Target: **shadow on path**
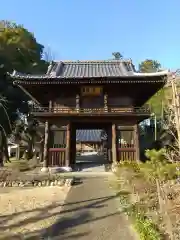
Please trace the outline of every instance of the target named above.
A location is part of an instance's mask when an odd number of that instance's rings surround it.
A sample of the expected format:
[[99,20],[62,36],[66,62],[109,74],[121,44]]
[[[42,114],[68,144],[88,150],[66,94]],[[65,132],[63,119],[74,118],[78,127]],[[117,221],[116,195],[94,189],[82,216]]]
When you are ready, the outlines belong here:
[[[83,184],[72,187],[64,204],[61,212],[50,213],[55,210],[61,203],[57,203],[45,208],[40,208],[35,210],[37,213],[35,217],[31,217],[20,221],[15,224],[11,224],[10,228],[12,229],[16,227],[25,225],[29,223],[36,224],[37,221],[51,217],[51,216],[58,217],[58,221],[49,228],[38,231],[31,232],[24,235],[23,238],[15,238],[15,236],[8,236],[12,239],[26,239],[30,240],[43,239],[49,239],[53,240],[60,239],[64,240],[68,239],[89,240],[122,240],[127,240],[134,239],[129,230],[128,224],[124,218],[119,212],[119,204],[115,201],[120,193],[116,194],[112,193],[108,187],[107,179],[99,178],[95,178],[91,179],[86,179]],[[27,214],[28,212],[17,213],[10,215],[5,215],[0,217],[0,232],[3,232],[7,230],[6,223],[11,219],[18,217],[19,214]]]

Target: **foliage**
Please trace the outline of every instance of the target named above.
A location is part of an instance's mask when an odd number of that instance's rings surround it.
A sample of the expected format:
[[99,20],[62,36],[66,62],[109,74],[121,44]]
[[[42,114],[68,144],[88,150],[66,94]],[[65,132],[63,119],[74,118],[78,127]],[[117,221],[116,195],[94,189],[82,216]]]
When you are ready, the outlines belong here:
[[[153,222],[153,221],[147,218],[144,214],[144,213],[139,212],[134,204],[129,204],[129,207],[125,208],[124,209],[124,210],[128,216],[129,216],[133,219],[134,223],[134,227],[138,233],[140,238],[140,240],[162,240],[161,235],[157,229],[157,227]],[[123,203],[124,201],[125,197],[124,199],[123,197]],[[127,203],[128,205],[128,200]],[[122,205],[122,202],[121,203]]]
[[[163,107],[165,96],[165,90],[164,88],[160,90],[148,101],[148,103],[151,107],[151,111],[155,113],[157,117],[157,118],[161,118],[163,114]],[[149,73],[156,72],[160,71],[161,65],[158,61],[149,59],[147,59],[143,61],[139,64],[139,71],[145,73]]]
[[31,33],[21,25],[19,25],[15,23],[7,21],[1,21],[0,24],[1,31],[0,32],[0,52],[1,60],[3,65],[6,70],[11,71],[14,69],[18,70],[16,71],[32,72],[34,67],[41,62],[41,59],[43,51],[43,45],[39,44],[33,34]]
[[[19,118],[21,114],[28,114],[29,110],[28,102],[29,98],[21,89],[16,86],[14,86],[11,80],[7,74],[7,72],[11,72],[14,70],[27,73],[43,73],[46,71],[48,64],[46,60],[42,60],[44,46],[37,41],[33,33],[29,32],[27,29],[22,26],[10,21],[6,21],[2,20],[0,23],[0,99],[4,100],[0,102],[0,111],[1,119],[0,117],[1,135],[1,139],[4,139],[7,143],[7,137],[11,132],[12,130],[10,126]],[[1,150],[4,149],[1,142],[0,144]]]
[[[165,153],[165,158],[169,160],[170,162],[177,161],[179,158],[179,147],[177,133],[175,121],[175,113],[172,105],[168,105],[163,107],[163,114],[162,118],[158,119],[156,119],[156,129],[155,126],[155,117],[152,116],[150,120],[150,126],[145,123],[140,125],[139,127],[140,139],[139,137],[140,143],[140,147],[141,159],[145,161],[144,154],[145,150],[148,149],[154,149],[158,150],[162,148],[165,148],[166,152]],[[156,132],[156,137],[157,137],[155,142],[155,130]]]
[[147,149],[145,153],[146,157],[150,159],[151,160],[147,163],[150,163],[156,167],[162,166],[161,165],[166,163],[165,154],[166,150],[165,152],[165,149],[161,149],[157,151],[158,150],[153,149],[151,150]]
[[[18,87],[14,86],[9,78],[6,73],[8,72],[12,72],[14,69],[21,72],[32,73],[37,73],[45,72],[47,67],[47,63],[41,59],[43,52],[43,45],[37,42],[35,36],[22,26],[12,22],[8,21],[0,21],[0,83],[0,94],[7,99],[6,108],[10,119],[12,124],[16,120],[19,115],[18,112],[27,114],[29,110],[28,104],[27,102],[29,99]],[[5,126],[7,122],[2,118],[1,120]]]
[[142,240],[158,240],[162,239],[161,235],[157,230],[157,228],[155,224],[150,219],[146,218],[143,214],[139,214],[138,212],[134,212],[135,217],[136,221],[135,222],[135,229],[139,232],[140,238]]
[[33,150],[37,141],[41,141],[43,137],[43,135],[40,130],[39,127],[39,122],[35,119],[31,117],[28,117],[27,119],[27,123],[21,120],[16,121],[14,125],[14,128],[12,133],[17,144],[21,144],[21,142],[23,142],[27,144],[27,153],[26,155],[27,159],[31,159],[33,156]]
[[148,104],[150,107],[152,112],[156,115],[157,119],[159,119],[163,117],[163,110],[165,103],[165,90],[164,88],[160,90],[159,90],[154,96],[149,99]]
[[[3,162],[4,158],[8,163],[9,161],[8,151],[7,140],[7,135],[11,130],[11,125],[9,117],[6,109],[4,105],[5,101],[6,102],[4,98],[1,95],[0,97],[0,111],[1,115],[0,124],[0,166],[3,166]],[[3,124],[3,120],[7,123],[8,124]]]
[[161,149],[158,151],[154,149],[150,150],[146,150],[146,155],[150,160],[145,163],[141,164],[140,165],[140,169],[144,174],[147,179],[151,181],[151,180],[154,181],[155,179],[159,179],[161,181],[165,181],[173,179],[176,179],[178,176],[179,175],[178,168],[180,165],[179,163],[171,163],[167,161],[166,156],[166,151],[165,149]]
[[[123,185],[122,187],[120,183],[120,194],[119,194],[122,211],[126,213],[131,219],[134,227],[137,232],[138,233],[141,240],[160,240],[162,239],[161,234],[158,229],[156,225],[151,219],[147,218],[146,214],[141,206],[141,208],[140,209],[138,203],[132,203],[130,199],[131,192],[123,190]],[[128,161],[125,165],[129,167],[131,166],[130,161],[128,164]]]
[[161,67],[161,65],[158,61],[149,59],[147,59],[145,60],[139,64],[139,71],[145,73],[150,73],[159,71]]
[[129,168],[132,169],[136,172],[139,172],[139,164],[138,163],[134,161],[125,160],[120,162],[119,162],[116,167],[119,168],[123,168],[121,167],[125,168]]
[[[122,164],[118,164],[119,168],[119,172],[117,172],[118,181],[116,183],[120,192],[119,194],[121,206],[123,211],[129,216],[132,221],[134,227],[142,240],[148,239],[151,240],[156,240],[165,239],[163,233],[165,233],[166,229],[164,229],[164,221],[161,214],[156,214],[159,213],[159,200],[157,192],[156,183],[153,181],[149,181],[145,176],[142,171],[142,165],[145,166],[145,163],[139,164],[141,163],[135,163],[127,161]],[[161,161],[161,156],[163,152],[163,150],[155,154],[160,156]],[[151,154],[154,156],[154,153]],[[164,162],[162,158],[162,162]]]

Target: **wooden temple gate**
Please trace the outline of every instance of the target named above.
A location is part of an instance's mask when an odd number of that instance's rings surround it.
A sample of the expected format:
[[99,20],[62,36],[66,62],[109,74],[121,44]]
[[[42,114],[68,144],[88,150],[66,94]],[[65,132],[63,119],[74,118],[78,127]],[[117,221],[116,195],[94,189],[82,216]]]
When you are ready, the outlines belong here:
[[[75,164],[76,146],[76,127],[72,127],[74,122],[78,122],[81,124],[86,123],[86,127],[92,123],[96,125],[94,129],[97,128],[98,123],[102,128],[107,124],[108,139],[105,150],[105,155],[109,162],[115,162],[127,160],[139,160],[139,146],[137,125],[144,120],[150,118],[151,114],[149,107],[145,107],[146,102],[167,83],[169,73],[166,71],[154,73],[137,73],[131,60],[119,59],[121,60],[69,61],[56,61],[51,63],[47,70],[46,74],[33,75],[20,73],[14,71],[10,76],[16,86],[21,88],[27,96],[31,98],[36,107],[31,110],[32,115],[44,123],[47,122],[47,125],[52,124],[49,130],[44,133],[50,132],[49,136],[48,156],[48,166],[67,166]],[[46,137],[45,146],[45,153],[47,153],[47,145],[48,137]],[[62,126],[54,127],[55,123]],[[44,155],[45,161],[47,160],[47,154]]]
[[[131,161],[139,160],[139,152],[138,154],[139,144],[137,130],[136,126],[127,127],[118,126],[114,124],[110,123],[108,127],[104,130],[107,134],[107,138],[103,141],[102,139],[102,145],[103,149],[104,159],[106,163],[111,163],[114,161],[120,162],[119,161],[133,160]],[[75,165],[76,161],[76,126],[73,127],[73,123],[70,123],[65,126],[58,127],[50,126],[50,138],[48,158],[48,166],[67,166],[71,165],[71,166]],[[90,122],[89,125],[90,127]]]

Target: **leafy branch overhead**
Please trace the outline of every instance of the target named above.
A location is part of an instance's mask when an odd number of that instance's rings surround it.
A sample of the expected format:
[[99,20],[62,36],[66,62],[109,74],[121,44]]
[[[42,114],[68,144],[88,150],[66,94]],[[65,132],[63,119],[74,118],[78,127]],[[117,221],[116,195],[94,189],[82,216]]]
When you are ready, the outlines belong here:
[[161,65],[158,61],[149,59],[146,59],[146,60],[140,63],[139,66],[139,71],[145,73],[149,73],[156,72],[160,71],[161,67]]
[[[149,101],[148,104],[150,105],[152,112],[154,112],[158,118],[161,118],[163,114],[163,109],[165,102],[165,98],[166,90],[164,89],[162,89],[156,93]],[[147,73],[151,73],[160,71],[161,69],[161,65],[157,60],[147,59],[143,61],[139,64],[139,72]]]
[[28,98],[19,88],[15,87],[7,76],[5,72],[11,72],[15,70],[22,72],[33,73],[45,73],[47,69],[48,62],[42,59],[44,52],[44,46],[37,41],[34,35],[21,25],[9,21],[5,21],[1,20],[0,23],[0,94],[8,100],[6,104],[8,113],[10,116],[10,118],[13,122],[17,116],[17,111],[21,113],[28,113],[28,103],[27,105]]
[[44,47],[42,44],[38,43],[34,35],[22,26],[8,21],[1,21],[0,24],[0,56],[1,66],[4,66],[5,69],[9,71],[15,70],[19,71],[28,72],[33,72],[36,65],[42,64],[46,62],[41,60],[43,52]]

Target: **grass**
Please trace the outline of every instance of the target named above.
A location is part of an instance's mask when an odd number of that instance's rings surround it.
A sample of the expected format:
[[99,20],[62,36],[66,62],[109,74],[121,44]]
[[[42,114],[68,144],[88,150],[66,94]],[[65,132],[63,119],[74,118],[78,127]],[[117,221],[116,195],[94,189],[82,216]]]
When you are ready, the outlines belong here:
[[[117,168],[117,175],[116,190],[120,192],[120,202],[124,212],[128,215],[140,237],[141,240],[153,240],[170,239],[166,236],[171,234],[167,225],[167,215],[168,217],[168,221],[170,220],[173,227],[173,233],[175,237],[174,239],[180,239],[180,236],[176,232],[180,227],[180,198],[177,193],[180,189],[179,185],[174,183],[169,190],[168,197],[169,195],[173,198],[167,200],[165,205],[164,203],[164,213],[163,213],[160,212],[159,205],[159,201],[157,191],[156,181],[154,181],[154,177],[149,177],[152,173],[150,163],[142,164],[138,164],[130,162],[125,162],[120,164]],[[163,187],[168,184],[170,179],[175,179],[177,176],[176,168],[176,164],[168,164],[161,169],[163,173],[161,174]],[[175,185],[177,189],[176,194],[172,194],[175,190]],[[163,214],[168,213],[166,215]]]

